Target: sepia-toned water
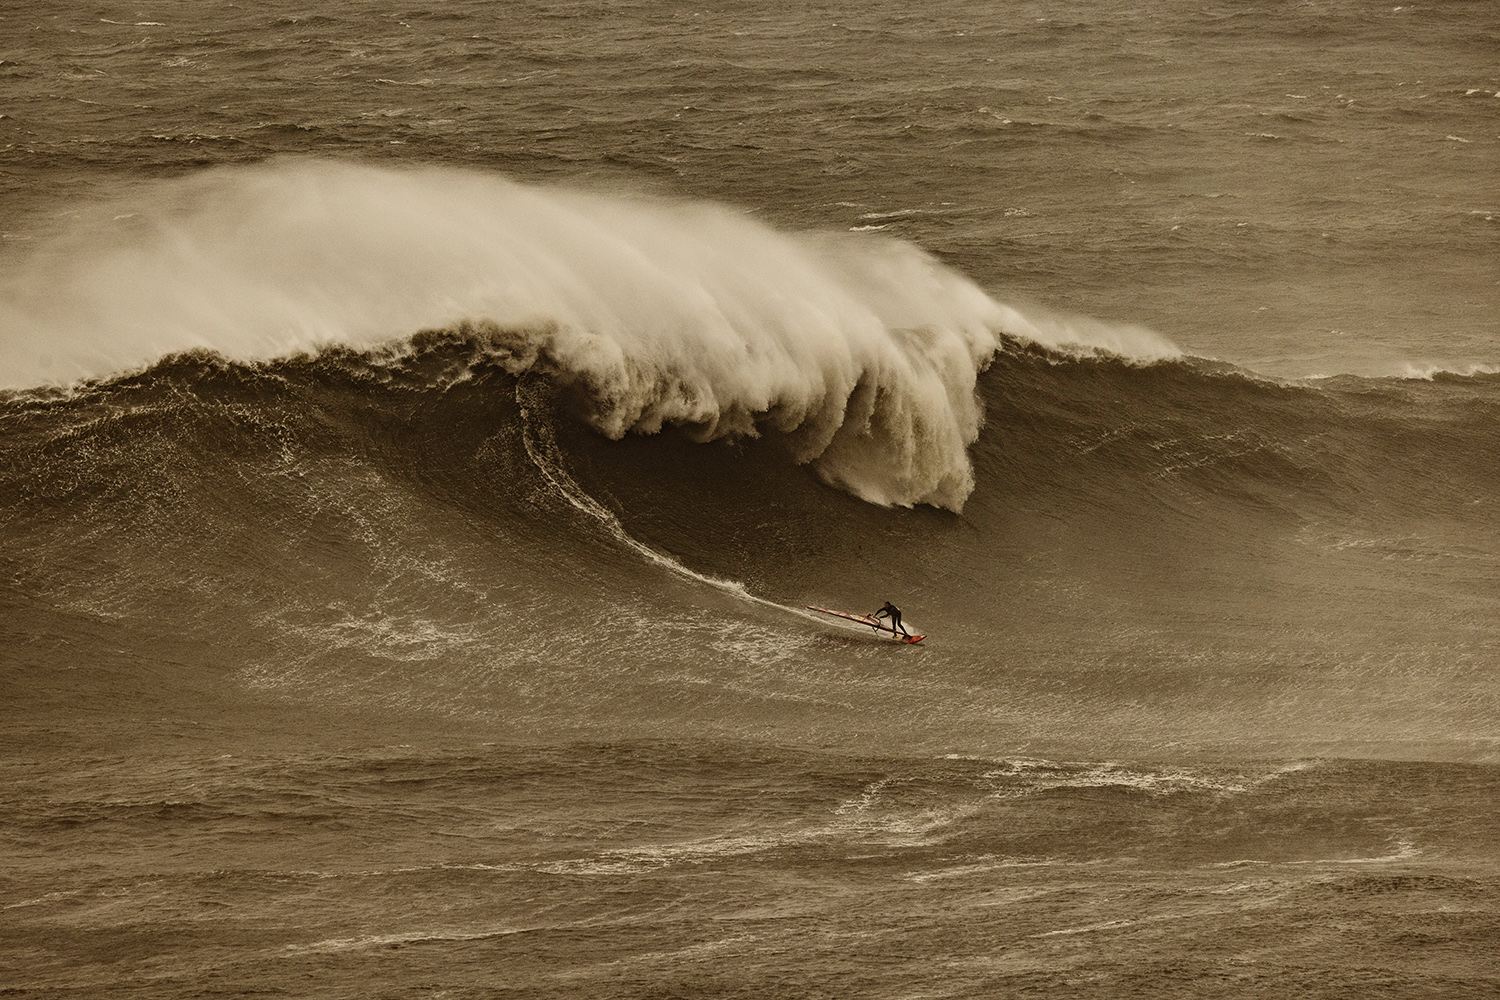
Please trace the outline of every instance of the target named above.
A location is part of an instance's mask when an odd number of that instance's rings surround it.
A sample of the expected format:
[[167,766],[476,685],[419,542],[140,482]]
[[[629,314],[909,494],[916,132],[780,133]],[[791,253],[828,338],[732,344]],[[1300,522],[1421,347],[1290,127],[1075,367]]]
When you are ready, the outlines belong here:
[[[769,7],[659,3],[340,5],[15,5],[0,14],[0,990],[19,996],[1469,998],[1500,994],[1500,624],[1500,309],[1500,11],[1475,3],[963,4]],[[890,599],[925,640],[911,647],[803,607],[869,612]]]

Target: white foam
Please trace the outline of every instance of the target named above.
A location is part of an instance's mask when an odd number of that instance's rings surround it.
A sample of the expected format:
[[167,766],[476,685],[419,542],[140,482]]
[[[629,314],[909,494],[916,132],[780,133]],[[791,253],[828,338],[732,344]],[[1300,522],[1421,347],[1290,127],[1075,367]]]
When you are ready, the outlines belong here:
[[963,821],[982,812],[986,805],[984,797],[935,803],[922,801],[902,802],[901,795],[910,783],[902,779],[884,778],[870,784],[857,796],[840,804],[835,811],[836,821],[829,830],[836,830],[843,836],[854,836],[900,846],[922,846],[942,841]]
[[[1057,859],[1037,858],[1015,858],[995,856],[986,856],[968,863],[934,870],[908,873],[905,878],[911,882],[924,883],[957,878],[966,879],[972,876],[1002,869],[1021,869],[1057,867],[1068,863]],[[1025,893],[1025,895],[1042,894],[1053,891],[1047,889]]]
[[1316,859],[1290,862],[1290,864],[1319,866],[1324,865],[1376,865],[1407,860],[1422,855],[1422,851],[1412,842],[1403,838],[1397,840],[1393,851],[1387,854],[1367,857]]
[[1176,768],[1147,771],[1133,769],[1111,762],[1059,762],[1023,758],[1006,762],[1006,767],[984,773],[987,779],[1019,779],[1018,785],[1001,787],[997,795],[1028,794],[1036,791],[1064,788],[1122,787],[1157,795],[1188,791],[1215,793],[1238,793],[1248,789],[1243,778],[1211,777]]
[[1113,323],[1086,316],[1070,314],[1029,303],[1022,312],[1013,311],[1005,328],[1007,333],[1043,346],[1063,355],[1082,356],[1107,354],[1147,364],[1182,358],[1183,352],[1166,337],[1142,325],[1126,323]]
[[615,849],[591,856],[544,862],[530,866],[533,870],[549,874],[577,876],[639,874],[679,864],[704,864],[726,858],[757,854],[790,846],[797,846],[818,839],[818,832],[716,837],[693,841]]
[[268,359],[338,344],[364,349],[403,341],[419,330],[476,321],[507,333],[509,357],[546,366],[591,393],[597,429],[613,437],[680,423],[701,437],[797,431],[797,454],[826,480],[874,503],[960,507],[974,484],[966,452],[983,421],[974,383],[1005,333],[1050,345],[1157,359],[1176,350],[1146,330],[1050,317],[1029,320],[909,243],[868,234],[780,232],[726,207],[520,185],[494,175],[444,169],[410,170],[286,159],[249,168],[222,168],[125,192],[108,204],[78,210],[60,233],[34,240],[0,264],[0,384],[20,388],[116,374],[176,351],[202,347],[243,362]]
[[506,927],[480,930],[428,930],[366,935],[355,937],[327,939],[300,945],[288,945],[282,949],[285,954],[303,954],[336,953],[432,942],[460,942],[485,940],[526,933],[537,928],[514,928]]
[[1500,366],[1478,363],[1454,366],[1432,365],[1421,365],[1409,363],[1395,376],[1402,379],[1418,381],[1432,381],[1443,375],[1455,375],[1461,377],[1472,377],[1480,375],[1491,375],[1500,373]]
[[1029,936],[1033,938],[1042,938],[1060,936],[1066,936],[1091,933],[1128,927],[1135,925],[1137,921],[1120,919],[1122,920],[1111,920],[1093,924],[1038,933]]

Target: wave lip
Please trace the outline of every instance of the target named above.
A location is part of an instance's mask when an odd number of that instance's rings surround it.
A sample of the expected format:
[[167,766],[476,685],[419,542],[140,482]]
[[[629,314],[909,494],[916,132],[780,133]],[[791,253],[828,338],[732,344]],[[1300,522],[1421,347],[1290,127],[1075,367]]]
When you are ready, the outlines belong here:
[[1176,349],[1148,331],[1010,308],[911,243],[869,234],[784,232],[722,205],[518,184],[496,175],[444,168],[402,169],[313,160],[281,160],[145,185],[77,215],[68,227],[0,267],[0,384],[21,388],[112,375],[182,351],[208,350],[238,362],[262,361],[337,347],[370,352],[408,343],[421,331],[449,331],[478,340],[515,375],[538,371],[574,392],[592,426],[610,438],[680,425],[697,439],[785,434],[795,461],[810,464],[825,481],[881,505],[931,504],[959,510],[975,484],[967,451],[984,421],[975,381],[1007,335],[1067,353],[1102,351],[1145,361],[1177,356]]
[[974,484],[966,452],[983,419],[974,381],[1007,329],[1025,335],[1025,320],[911,244],[880,237],[782,232],[723,206],[521,185],[493,175],[448,169],[405,170],[320,161],[285,160],[146,185],[87,212],[0,273],[0,383],[20,387],[115,374],[183,350],[208,349],[237,361],[260,361],[338,345],[363,350],[400,342],[425,329],[486,329],[515,371],[539,366],[587,395],[589,418],[608,437],[680,424],[702,439],[773,432],[793,434],[793,453],[829,481],[879,504],[960,506]]

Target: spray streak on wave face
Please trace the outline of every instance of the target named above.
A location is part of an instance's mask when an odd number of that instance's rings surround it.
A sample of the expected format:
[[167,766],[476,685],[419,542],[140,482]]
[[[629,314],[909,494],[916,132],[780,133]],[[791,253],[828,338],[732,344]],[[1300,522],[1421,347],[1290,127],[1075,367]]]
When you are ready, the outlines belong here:
[[874,503],[960,507],[974,485],[966,450],[983,422],[974,382],[1005,332],[1046,343],[1071,342],[1157,356],[1173,350],[1147,335],[1131,346],[1067,328],[1048,333],[910,244],[862,235],[782,233],[723,207],[521,186],[493,176],[447,170],[400,171],[342,164],[285,161],[247,169],[219,170],[146,188],[90,214],[0,274],[0,384],[21,388],[49,380],[108,375],[184,349],[206,348],[239,360],[266,359],[334,343],[363,348],[400,340],[421,329],[480,321],[513,370],[541,370],[584,392],[593,426],[610,437],[683,424],[705,440],[766,431],[794,434],[795,456],[828,480]]

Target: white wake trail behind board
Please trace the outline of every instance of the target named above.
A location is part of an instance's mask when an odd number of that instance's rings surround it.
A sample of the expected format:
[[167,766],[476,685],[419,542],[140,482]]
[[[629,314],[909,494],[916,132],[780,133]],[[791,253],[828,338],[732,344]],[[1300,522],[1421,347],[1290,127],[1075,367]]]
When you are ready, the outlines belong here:
[[603,525],[611,537],[649,561],[681,577],[716,589],[737,599],[784,613],[813,620],[814,616],[798,608],[780,604],[754,595],[741,583],[700,573],[684,565],[671,556],[631,536],[616,515],[584,490],[565,469],[562,454],[550,425],[543,419],[533,417],[534,411],[542,409],[535,390],[523,382],[517,385],[516,398],[522,417],[522,437],[528,456],[557,493],[577,510]]

